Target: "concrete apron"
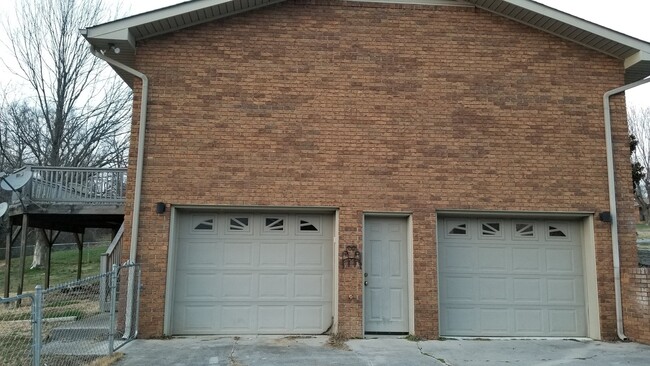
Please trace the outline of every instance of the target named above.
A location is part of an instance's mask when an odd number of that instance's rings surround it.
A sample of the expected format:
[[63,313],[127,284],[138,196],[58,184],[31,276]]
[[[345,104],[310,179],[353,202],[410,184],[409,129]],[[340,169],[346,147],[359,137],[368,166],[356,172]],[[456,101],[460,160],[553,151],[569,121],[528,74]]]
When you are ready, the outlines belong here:
[[178,337],[162,340],[135,340],[119,351],[126,355],[117,365],[171,365],[175,366],[196,365],[250,366],[255,365],[343,365],[347,366],[364,365],[440,365],[454,366],[465,365],[546,365],[604,365],[648,365],[650,361],[650,346],[633,343],[609,343],[586,340],[501,340],[494,339],[480,340],[411,341],[402,338],[383,338],[350,340],[344,343],[331,343],[328,336],[245,336],[237,337],[202,336],[198,337]]

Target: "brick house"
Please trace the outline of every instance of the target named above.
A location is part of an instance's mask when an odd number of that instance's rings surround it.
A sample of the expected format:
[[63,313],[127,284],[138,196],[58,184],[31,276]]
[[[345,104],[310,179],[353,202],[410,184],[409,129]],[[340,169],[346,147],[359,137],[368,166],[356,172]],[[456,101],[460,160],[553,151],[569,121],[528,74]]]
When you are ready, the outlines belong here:
[[[147,337],[189,334],[318,334],[332,331],[358,337],[368,333],[413,334],[430,338],[450,336],[585,337],[611,340],[624,331],[633,339],[650,341],[644,330],[650,319],[643,283],[648,274],[637,267],[625,103],[620,92],[607,99],[612,110],[604,112],[604,93],[650,75],[650,44],[527,0],[336,1],[332,0],[206,0],[189,2],[81,30],[98,57],[104,58],[135,91],[126,224],[126,258],[142,263],[144,287],[140,315],[141,334]],[[608,175],[606,118],[611,117],[613,171]],[[619,261],[622,281],[614,277]],[[609,205],[615,188],[616,208]],[[620,303],[615,290],[622,282]]]

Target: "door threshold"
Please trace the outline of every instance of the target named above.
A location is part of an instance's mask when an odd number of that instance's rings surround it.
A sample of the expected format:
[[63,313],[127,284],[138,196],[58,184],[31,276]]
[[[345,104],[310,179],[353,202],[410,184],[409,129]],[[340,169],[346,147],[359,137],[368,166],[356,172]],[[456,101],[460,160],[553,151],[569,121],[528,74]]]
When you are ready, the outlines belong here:
[[364,337],[365,338],[374,338],[372,339],[381,338],[398,338],[407,336],[410,334],[407,332],[365,332]]

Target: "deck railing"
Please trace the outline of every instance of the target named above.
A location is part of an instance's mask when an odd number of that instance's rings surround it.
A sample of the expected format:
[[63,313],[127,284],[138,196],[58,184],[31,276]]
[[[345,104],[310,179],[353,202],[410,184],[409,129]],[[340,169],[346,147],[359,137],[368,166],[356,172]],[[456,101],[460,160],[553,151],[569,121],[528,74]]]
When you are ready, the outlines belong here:
[[[120,265],[124,228],[124,224],[123,222],[119,229],[116,233],[111,243],[107,249],[106,252],[100,255],[100,274],[102,275],[108,273],[112,270],[114,265]],[[99,285],[101,285],[100,292],[104,296],[100,296],[101,306],[104,311],[108,311],[110,303],[106,301],[110,298],[108,290],[109,288],[109,282],[105,281]]]
[[29,200],[33,202],[64,204],[120,204],[125,202],[126,168],[98,168],[68,167],[53,167],[31,166],[33,176],[21,193],[23,200]]

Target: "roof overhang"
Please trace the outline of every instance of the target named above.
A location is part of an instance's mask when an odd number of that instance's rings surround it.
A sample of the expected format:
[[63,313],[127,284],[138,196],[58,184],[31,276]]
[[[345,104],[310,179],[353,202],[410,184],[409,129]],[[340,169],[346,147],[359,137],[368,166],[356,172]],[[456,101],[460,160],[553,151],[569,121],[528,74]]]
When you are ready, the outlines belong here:
[[[112,45],[115,49],[119,48],[119,53],[110,52],[110,58],[133,68],[135,59],[136,42],[145,39],[177,31],[181,29],[216,20],[285,1],[286,0],[191,0],[182,3],[83,29],[79,30],[93,48],[106,52],[110,51]],[[113,68],[129,86],[133,86],[133,76],[120,69]]]
[[638,39],[585,20],[533,1],[527,0],[464,0],[480,8],[500,15],[595,50],[623,61],[625,69],[625,82],[629,83],[640,80],[650,75],[650,43]]
[[[530,0],[355,0],[362,1],[410,3],[429,5],[473,6],[505,17],[595,50],[621,60],[625,68],[625,82],[630,83],[650,76],[650,43],[635,38],[535,2]],[[95,49],[106,51],[118,47],[121,53],[109,55],[113,59],[129,66],[134,66],[136,42],[145,39],[176,31],[185,28],[282,2],[286,0],[194,0],[80,30],[82,34]],[[121,70],[114,70],[132,87],[133,77]]]

